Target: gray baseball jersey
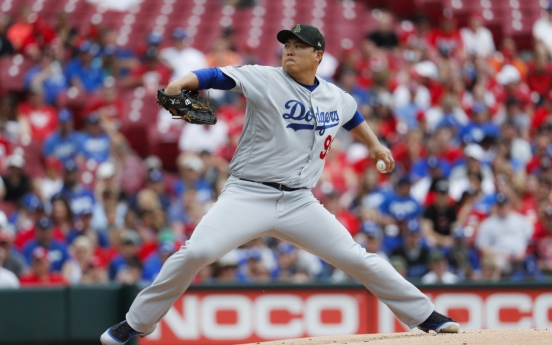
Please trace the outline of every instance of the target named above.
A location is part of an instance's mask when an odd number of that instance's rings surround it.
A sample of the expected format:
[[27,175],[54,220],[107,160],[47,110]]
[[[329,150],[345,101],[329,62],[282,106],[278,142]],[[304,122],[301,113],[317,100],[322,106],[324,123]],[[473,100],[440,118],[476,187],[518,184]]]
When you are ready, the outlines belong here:
[[353,118],[357,108],[356,103],[352,96],[334,85],[320,78],[318,87],[312,92],[296,82],[281,68],[252,65],[220,68],[222,72],[236,81],[235,91],[242,92],[248,100],[243,132],[233,159],[229,167],[230,173],[237,177],[255,181],[274,182],[296,188],[314,188],[323,170],[325,156],[339,128]]

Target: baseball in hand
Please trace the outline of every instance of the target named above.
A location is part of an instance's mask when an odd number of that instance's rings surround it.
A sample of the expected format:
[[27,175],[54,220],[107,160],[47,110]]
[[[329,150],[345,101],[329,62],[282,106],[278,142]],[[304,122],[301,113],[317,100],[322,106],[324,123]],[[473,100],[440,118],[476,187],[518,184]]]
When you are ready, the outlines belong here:
[[376,164],[376,167],[378,171],[382,173],[386,172],[387,168],[387,167],[384,161],[382,160],[378,160]]

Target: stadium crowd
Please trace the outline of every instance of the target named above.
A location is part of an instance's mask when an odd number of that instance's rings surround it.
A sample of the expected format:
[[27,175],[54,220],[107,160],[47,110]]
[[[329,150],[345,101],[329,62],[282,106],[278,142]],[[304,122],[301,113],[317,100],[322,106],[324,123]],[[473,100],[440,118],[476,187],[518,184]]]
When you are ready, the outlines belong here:
[[[407,278],[425,283],[454,283],[462,281],[541,280],[552,274],[552,62],[552,3],[548,15],[534,24],[534,50],[524,55],[517,52],[514,40],[506,38],[496,46],[479,13],[472,13],[467,27],[458,28],[456,20],[445,11],[438,27],[431,27],[423,13],[413,17],[411,30],[398,25],[390,12],[374,11],[378,26],[353,47],[339,52],[326,52],[320,74],[354,96],[359,109],[375,133],[391,149],[397,164],[392,174],[379,174],[368,158],[367,148],[345,131],[340,132],[326,158],[324,173],[313,192],[365,250],[378,254]],[[215,126],[183,125],[160,111],[157,126],[180,126],[176,171],[165,168],[159,156],[139,157],[121,131],[121,119],[128,115],[128,106],[117,96],[120,90],[143,87],[153,94],[172,79],[199,68],[257,63],[277,65],[279,61],[260,61],[253,49],[241,49],[241,43],[232,41],[232,30],[224,30],[207,53],[194,49],[184,29],[176,28],[164,36],[149,34],[135,50],[118,46],[112,28],[96,26],[83,33],[72,28],[65,13],[60,13],[54,22],[47,22],[23,6],[15,19],[0,13],[0,57],[21,54],[34,63],[24,78],[25,94],[2,93],[0,100],[0,156],[3,164],[0,185],[0,287],[105,283],[148,284],[156,277],[164,261],[186,243],[203,215],[216,200],[228,176],[227,167],[236,148],[244,119],[245,99],[238,93],[210,92],[220,120]],[[348,275],[293,245],[273,238],[260,238],[246,243],[200,271],[193,283],[282,281],[301,282],[324,278],[335,282],[352,280]],[[63,101],[72,91],[87,95],[78,113],[65,107]],[[24,159],[25,142],[39,142],[42,156],[37,163]]]

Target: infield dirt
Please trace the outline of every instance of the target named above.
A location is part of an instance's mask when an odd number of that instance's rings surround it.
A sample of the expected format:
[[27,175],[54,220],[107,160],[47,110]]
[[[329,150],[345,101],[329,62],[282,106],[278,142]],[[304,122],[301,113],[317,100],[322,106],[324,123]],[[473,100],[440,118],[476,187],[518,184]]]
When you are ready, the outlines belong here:
[[245,345],[314,345],[399,345],[485,345],[489,344],[504,345],[552,345],[552,328],[546,329],[505,329],[483,330],[474,330],[462,331],[457,334],[443,334],[414,332],[410,333],[372,334],[361,335],[341,336],[314,337],[297,339],[282,340],[267,342],[248,344]]

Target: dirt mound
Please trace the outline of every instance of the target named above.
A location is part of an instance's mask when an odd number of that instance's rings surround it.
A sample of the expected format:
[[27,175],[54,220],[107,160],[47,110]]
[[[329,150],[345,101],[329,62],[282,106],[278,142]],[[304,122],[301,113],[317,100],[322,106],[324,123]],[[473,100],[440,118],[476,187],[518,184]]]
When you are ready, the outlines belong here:
[[552,329],[497,329],[493,330],[476,330],[462,331],[457,334],[443,334],[429,333],[429,334],[418,332],[410,333],[375,334],[342,336],[317,337],[272,341],[272,342],[255,343],[253,344],[272,345],[320,345],[324,344],[331,345],[439,345],[472,345],[489,344],[512,345],[528,344],[537,345],[552,344]]

